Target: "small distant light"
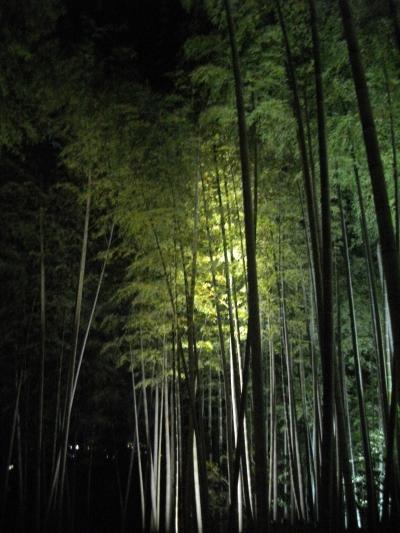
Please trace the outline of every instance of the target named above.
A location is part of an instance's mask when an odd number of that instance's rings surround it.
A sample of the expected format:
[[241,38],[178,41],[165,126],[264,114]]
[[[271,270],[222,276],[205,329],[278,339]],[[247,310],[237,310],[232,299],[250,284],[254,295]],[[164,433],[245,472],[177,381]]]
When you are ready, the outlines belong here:
[[76,444],[75,446],[75,450],[79,450],[79,444]]
[[10,471],[14,469],[14,465],[12,464],[10,464],[8,468],[9,472]]
[[74,447],[71,445],[69,445],[69,449],[72,449]]

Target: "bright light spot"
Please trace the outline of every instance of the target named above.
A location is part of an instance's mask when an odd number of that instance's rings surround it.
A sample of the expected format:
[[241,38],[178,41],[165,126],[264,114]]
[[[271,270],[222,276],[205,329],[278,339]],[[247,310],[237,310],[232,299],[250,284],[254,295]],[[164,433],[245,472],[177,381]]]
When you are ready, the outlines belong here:
[[232,252],[233,254],[233,258],[237,261],[241,258],[242,254],[241,253],[241,248],[237,247],[239,246],[234,246]]
[[75,450],[79,450],[79,446],[77,443],[75,446]]
[[14,469],[14,465],[12,464],[11,463],[8,467],[9,472],[10,471]]

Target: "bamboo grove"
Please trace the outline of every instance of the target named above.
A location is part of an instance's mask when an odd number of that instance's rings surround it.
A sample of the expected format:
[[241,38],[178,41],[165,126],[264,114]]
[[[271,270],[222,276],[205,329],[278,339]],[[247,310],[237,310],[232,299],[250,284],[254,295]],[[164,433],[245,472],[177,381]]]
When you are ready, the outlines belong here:
[[[1,205],[1,349],[0,370],[1,485],[0,530],[9,532],[147,531],[184,532],[296,530],[301,527],[324,531],[395,530],[400,514],[399,429],[400,343],[400,202],[398,161],[400,106],[400,7],[396,0],[217,0],[184,2],[175,8],[188,26],[172,67],[166,67],[162,84],[147,78],[126,25],[105,21],[93,12],[74,22],[67,2],[41,0],[34,4],[5,1],[2,19],[0,125]],[[154,18],[168,18],[165,2],[155,2]]]

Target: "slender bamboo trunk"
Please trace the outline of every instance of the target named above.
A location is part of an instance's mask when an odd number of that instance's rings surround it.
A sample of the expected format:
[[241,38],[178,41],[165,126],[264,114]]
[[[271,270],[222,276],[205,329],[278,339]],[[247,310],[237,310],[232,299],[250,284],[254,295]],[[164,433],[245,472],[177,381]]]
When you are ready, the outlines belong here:
[[305,297],[305,308],[307,308],[309,299],[311,314],[307,324],[307,335],[311,358],[312,381],[313,399],[313,426],[312,447],[313,469],[315,480],[314,486],[313,513],[314,521],[318,524],[320,515],[320,503],[321,499],[320,494],[321,465],[322,425],[321,405],[319,383],[320,382],[317,361],[315,355],[315,320],[314,316],[318,306],[317,301],[317,293],[315,275],[313,264],[309,231],[302,198],[301,189],[300,190],[300,202],[305,223],[305,238],[307,249],[311,293],[309,298]]
[[[310,230],[311,248],[315,280],[317,307],[318,324],[320,324],[321,318],[323,313],[322,308],[322,301],[323,297],[321,263],[320,256],[320,242],[319,219],[314,196],[315,187],[312,182],[312,178],[308,159],[306,138],[301,110],[297,79],[293,61],[292,54],[285,22],[281,6],[280,0],[275,0],[276,9],[283,36],[286,54],[289,84],[293,97],[293,109],[297,126],[298,141],[301,160],[303,177],[307,208],[308,220]],[[322,336],[320,334],[320,342]]]
[[173,479],[175,480],[174,487],[174,519],[173,523],[176,533],[179,529],[179,501],[181,473],[181,466],[182,462],[181,451],[180,413],[179,409],[180,405],[180,389],[179,385],[180,381],[180,373],[178,376],[178,380],[176,374],[180,367],[179,358],[177,362],[176,337],[176,333],[173,325],[172,341],[173,363],[172,374],[173,372],[173,386],[172,403],[173,419],[172,423],[173,429],[173,443],[174,441],[173,451],[175,460],[174,465],[174,472]]
[[164,391],[165,389],[164,397],[164,401],[165,415],[164,413],[165,427],[164,429],[165,433],[165,529],[166,533],[171,532],[171,526],[173,493],[172,474],[172,469],[173,461],[171,449],[170,411],[170,396],[167,378],[165,377]]
[[[254,216],[254,220],[255,242],[257,239],[257,233],[258,211],[258,200],[259,178],[259,145],[257,135],[258,134],[257,127],[257,123],[254,123],[252,130],[253,146],[253,194]],[[256,105],[256,101],[254,93],[252,93],[252,108],[254,112]]]
[[393,384],[388,427],[384,511],[384,515],[388,516],[389,497],[392,501],[392,514],[394,520],[399,512],[398,492],[399,480],[396,473],[394,454],[396,435],[397,431],[400,376],[400,268],[388,197],[380,151],[364,68],[362,63],[360,51],[353,18],[348,0],[339,0],[339,4],[342,20],[357,97],[359,111],[372,187],[382,253],[383,266],[388,292],[389,307],[394,346],[392,380]]
[[105,257],[100,274],[91,311],[79,354],[79,358],[77,359],[81,307],[86,258],[89,219],[90,211],[90,179],[89,181],[88,198],[86,208],[84,235],[82,246],[80,271],[77,295],[76,311],[75,315],[79,314],[79,317],[75,316],[75,329],[75,342],[73,354],[70,363],[68,371],[68,379],[63,418],[61,425],[60,445],[52,473],[52,481],[45,519],[46,525],[53,500],[56,496],[58,500],[58,516],[60,521],[62,517],[62,510],[65,475],[65,471],[67,464],[67,453],[71,419],[73,406],[79,377],[89,335],[94,318],[107,264],[113,236],[114,224],[111,229]]
[[42,458],[43,436],[44,397],[45,358],[46,354],[46,279],[45,262],[44,239],[44,209],[42,206],[40,209],[40,311],[41,333],[41,354],[40,363],[39,386],[38,419],[38,427],[36,457],[36,482],[35,505],[35,522],[36,532],[40,533],[41,528],[42,486]]
[[338,277],[337,277],[336,303],[337,307],[337,367],[335,373],[335,396],[336,414],[341,473],[343,477],[346,502],[346,513],[347,525],[350,530],[355,530],[357,527],[357,513],[353,482],[355,477],[354,468],[354,463],[348,414],[346,411],[347,403],[347,391],[344,384],[344,364],[341,343],[341,306]]
[[277,412],[276,375],[275,353],[272,334],[270,337],[270,417],[270,493],[271,495],[269,499],[272,512],[272,521],[276,523],[278,519],[278,482],[277,469],[278,465],[277,456]]
[[284,356],[287,383],[285,387],[287,395],[287,404],[286,409],[289,444],[289,448],[291,459],[291,473],[293,481],[293,490],[294,500],[296,503],[299,521],[304,521],[305,517],[304,491],[299,452],[297,426],[297,418],[295,404],[293,381],[293,373],[292,358],[290,352],[288,329],[286,315],[286,307],[284,287],[284,281],[282,271],[281,260],[280,258],[278,267],[280,304],[281,320],[281,336],[282,352]]
[[[228,460],[227,464],[228,472],[228,484],[231,492],[231,475],[233,460],[233,443],[232,420],[232,404],[229,383],[229,368],[226,359],[225,343],[222,323],[221,308],[218,296],[218,289],[213,249],[212,244],[210,226],[210,215],[206,195],[204,178],[202,175],[202,183],[203,201],[205,217],[205,222],[208,245],[208,251],[210,259],[210,266],[212,282],[214,293],[214,303],[216,311],[219,343],[220,351],[221,365],[224,387],[225,406],[227,441],[227,448]],[[219,435],[222,436],[221,430]]]
[[[216,182],[220,221],[220,225],[222,240],[224,259],[224,266],[225,284],[228,307],[228,311],[230,338],[230,346],[231,346],[233,369],[232,378],[234,386],[234,394],[236,398],[240,390],[239,377],[239,363],[238,365],[239,354],[237,350],[237,341],[235,333],[235,323],[232,298],[232,278],[229,258],[228,257],[228,246],[225,225],[226,227],[225,212],[224,205],[223,205],[218,167],[216,162]],[[232,402],[232,407],[235,414],[237,410],[236,402]]]
[[317,197],[316,186],[316,176],[314,156],[314,152],[311,127],[311,122],[309,106],[307,90],[307,86],[304,89],[304,94],[303,98],[304,104],[305,128],[307,142],[309,163],[311,176],[311,181],[313,189],[313,196],[316,200]]
[[334,381],[333,332],[333,304],[332,281],[332,249],[331,228],[330,193],[326,131],[324,93],[323,89],[321,57],[316,5],[315,0],[309,0],[310,15],[313,47],[318,133],[319,160],[321,191],[322,248],[322,285],[323,313],[320,324],[321,338],[321,348],[323,383],[323,403],[322,442],[323,452],[321,469],[320,508],[322,512],[320,519],[322,526],[332,530],[331,521],[333,516],[332,501],[332,481],[333,433]]
[[388,0],[388,3],[393,26],[394,38],[398,51],[400,52],[400,25],[398,12],[396,2],[396,0]]
[[[191,415],[193,419],[193,431],[189,427],[189,444],[193,437],[192,432],[196,432],[196,438],[195,445],[188,445],[188,453],[196,452],[196,458],[198,459],[199,491],[201,498],[202,522],[203,527],[207,530],[209,522],[208,488],[203,421],[202,417],[197,415],[197,405],[198,367],[198,353],[196,345],[194,314],[195,288],[196,284],[197,270],[198,237],[199,215],[199,183],[201,178],[200,171],[198,167],[195,182],[194,207],[194,221],[192,245],[192,255],[190,285],[186,289],[187,323],[188,349],[189,360],[188,371],[190,395],[192,403]],[[192,463],[194,459],[192,455],[188,464]]]
[[18,508],[19,516],[18,520],[19,524],[19,529],[20,533],[25,533],[25,485],[24,480],[23,457],[23,451],[21,433],[21,417],[19,411],[17,419],[17,430],[18,462]]
[[92,517],[91,519],[92,497],[92,480],[93,464],[94,446],[94,442],[92,439],[89,444],[90,450],[88,470],[87,486],[86,499],[86,517],[87,531],[90,532],[91,530],[91,523]]
[[241,162],[246,243],[248,293],[249,332],[252,360],[252,386],[254,406],[253,416],[254,420],[255,468],[255,485],[256,505],[255,514],[258,533],[268,529],[268,517],[267,504],[268,500],[267,479],[267,464],[263,386],[264,386],[260,325],[258,289],[255,238],[253,207],[252,202],[248,144],[242,80],[239,57],[236,40],[230,0],[224,0],[225,10],[228,28],[232,58],[232,63],[235,85],[239,138]]
[[313,495],[315,491],[315,485],[318,481],[315,474],[312,447],[312,439],[309,427],[309,418],[307,402],[308,402],[307,395],[305,373],[303,351],[300,346],[299,351],[299,366],[298,364],[299,374],[300,388],[302,407],[304,440],[305,446],[306,471],[305,490],[305,519],[308,524],[311,520],[311,514],[313,506]]
[[59,439],[59,435],[61,423],[61,394],[62,376],[63,366],[64,352],[65,330],[65,324],[66,320],[64,315],[63,326],[63,330],[61,344],[61,350],[59,359],[58,364],[58,371],[57,390],[54,421],[53,446],[52,453],[51,474],[53,479],[55,473],[57,454],[57,446]]
[[136,389],[133,365],[132,351],[130,351],[131,366],[132,391],[134,414],[134,422],[135,440],[137,452],[137,456],[139,476],[140,501],[141,505],[141,527],[142,531],[145,531],[146,522],[145,524],[146,508],[144,482],[143,469],[142,465],[141,442],[139,431],[139,419],[137,402],[136,395]]
[[[232,485],[236,487],[238,482],[240,470],[240,461],[243,456],[244,446],[244,434],[243,427],[248,391],[248,380],[250,368],[251,346],[250,348],[249,336],[247,336],[243,374],[243,385],[240,400],[238,403],[238,423],[237,436],[232,477],[233,477]],[[233,491],[230,504],[227,531],[228,533],[234,530],[237,499],[237,491]],[[251,530],[255,525],[250,514],[248,528]]]
[[2,495],[0,519],[0,526],[4,525],[6,514],[7,501],[8,497],[9,479],[10,466],[12,458],[14,447],[15,434],[16,432],[18,416],[20,399],[23,380],[23,374],[21,371],[16,381],[16,392],[14,408],[13,413],[10,433],[10,437],[6,461],[4,467],[4,477],[2,491]]
[[341,217],[342,235],[344,246],[344,251],[349,308],[352,344],[356,379],[362,440],[368,500],[368,527],[371,532],[376,530],[377,524],[377,519],[376,494],[373,471],[373,467],[370,444],[368,425],[365,408],[362,373],[358,343],[354,301],[352,285],[350,261],[349,255],[346,226],[340,190],[339,191],[339,204]]
[[374,337],[376,352],[378,372],[379,390],[379,394],[382,417],[381,425],[386,438],[387,430],[389,411],[388,397],[386,383],[386,373],[384,357],[384,350],[379,307],[375,279],[371,249],[369,239],[365,211],[358,169],[353,151],[353,167],[357,190],[361,216],[361,226],[364,244],[370,290],[371,308]]
[[[397,251],[399,252],[400,248],[400,203],[399,180],[396,135],[393,112],[393,106],[391,90],[388,74],[385,65],[384,67],[384,73],[386,89],[389,114],[390,137],[392,156],[392,170],[394,190],[394,200],[395,218],[394,216],[395,223],[394,225]],[[399,31],[399,37],[400,35],[400,29]]]
[[246,290],[246,295],[248,292],[248,283],[246,274],[247,270],[246,263],[246,258],[244,242],[244,238],[242,226],[243,226],[243,221],[240,215],[240,210],[239,205],[238,194],[235,181],[235,175],[231,172],[231,178],[230,182],[231,182],[234,195],[234,210],[236,221],[235,226],[239,228],[239,234],[241,255],[242,265],[242,273],[244,278]]
[[[156,497],[157,515],[157,519],[158,529],[160,528],[161,512],[161,470],[162,448],[162,441],[164,420],[164,412],[165,390],[165,381],[163,380],[161,384],[161,395],[159,413],[158,435],[157,438],[158,441],[156,457]],[[163,367],[163,375],[165,370]]]
[[293,525],[294,513],[299,511],[298,502],[294,488],[295,482],[293,478],[294,466],[294,453],[291,436],[290,435],[290,424],[288,404],[287,386],[285,382],[284,357],[284,344],[282,332],[281,333],[280,367],[281,381],[282,398],[284,417],[284,447],[285,469],[286,474],[285,481],[290,480],[289,486],[286,482],[284,488],[285,502],[289,501],[290,503],[284,511],[284,517],[286,521],[289,515],[290,524]]
[[[134,460],[134,456],[135,442],[133,442],[130,454],[129,466],[128,467],[126,486],[125,493],[123,500],[123,504],[121,516],[121,530],[120,528],[121,533],[125,533],[126,529],[126,524],[128,508],[129,498],[131,490],[132,476]],[[89,494],[88,496],[88,502],[89,500]]]
[[58,490],[58,518],[61,532],[63,527],[63,506],[66,474],[67,462],[67,454],[71,415],[74,384],[75,370],[81,321],[81,316],[83,293],[83,288],[85,273],[89,228],[89,223],[91,203],[91,178],[89,173],[88,182],[86,206],[80,264],[74,322],[74,341],[73,350],[70,362],[68,383],[67,386],[65,419],[63,426],[63,437],[60,452],[61,456],[59,485]]
[[[234,267],[235,263],[234,250],[234,240],[231,208],[229,198],[229,192],[226,174],[224,172],[224,189],[226,200],[227,216],[229,240],[230,260],[232,275],[231,287],[232,289],[232,296],[234,307],[234,320],[235,338],[237,346],[239,381],[239,386],[243,388],[243,372],[241,356],[241,340],[239,322],[239,309],[237,293],[238,293]],[[244,456],[242,459],[242,468],[243,486],[246,509],[250,523],[253,521],[252,488],[249,445],[247,417],[246,415],[243,422],[244,440]],[[257,195],[257,188],[255,183],[254,195]]]
[[[220,218],[220,225],[222,240],[224,259],[224,267],[225,283],[228,306],[228,311],[230,338],[230,351],[231,355],[230,359],[231,365],[231,383],[232,391],[231,395],[235,435],[237,436],[238,416],[238,410],[237,406],[240,390],[240,379],[239,375],[240,361],[239,363],[240,354],[236,332],[235,321],[232,298],[233,294],[231,269],[228,254],[228,247],[226,231],[225,227],[226,223],[225,216],[225,211],[222,199],[221,187],[217,161],[215,152],[214,151],[215,160],[216,184]],[[231,491],[238,490],[238,516],[240,519],[242,512],[242,503],[241,498],[242,482],[242,475],[239,478],[239,486],[231,486]],[[245,468],[247,464],[244,462]],[[244,490],[247,490],[245,485]],[[239,523],[239,530],[241,528]]]
[[107,264],[110,250],[112,242],[114,229],[114,223],[111,228],[107,246],[105,258],[103,263],[98,282],[95,295],[93,302],[89,319],[88,323],[86,327],[85,334],[83,339],[78,361],[76,367],[73,383],[72,394],[70,400],[70,407],[71,411],[74,400],[79,379],[81,368],[85,352],[88,339],[97,308],[98,299],[100,294],[101,289]]

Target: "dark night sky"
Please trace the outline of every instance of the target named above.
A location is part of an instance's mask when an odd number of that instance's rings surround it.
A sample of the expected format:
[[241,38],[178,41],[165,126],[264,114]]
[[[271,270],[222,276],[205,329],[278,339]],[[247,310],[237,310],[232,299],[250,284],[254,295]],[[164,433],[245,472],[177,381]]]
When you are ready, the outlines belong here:
[[126,27],[115,32],[113,39],[109,44],[111,46],[120,45],[133,47],[137,54],[137,66],[141,75],[148,80],[158,89],[164,89],[167,84],[164,76],[175,67],[179,59],[179,52],[189,32],[189,17],[178,0],[63,0],[67,7],[67,22],[69,29],[69,36],[76,40],[80,39],[83,26],[83,19],[88,18],[94,20],[99,27],[109,26]]

